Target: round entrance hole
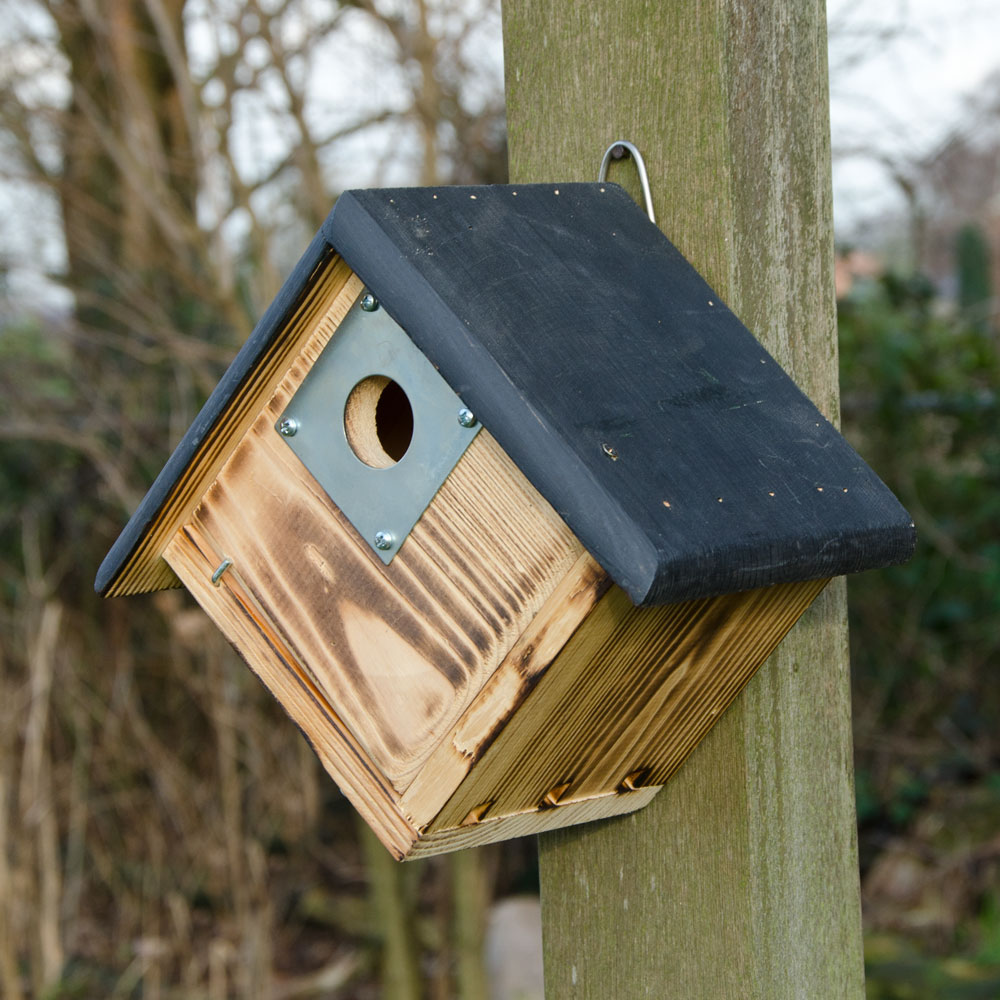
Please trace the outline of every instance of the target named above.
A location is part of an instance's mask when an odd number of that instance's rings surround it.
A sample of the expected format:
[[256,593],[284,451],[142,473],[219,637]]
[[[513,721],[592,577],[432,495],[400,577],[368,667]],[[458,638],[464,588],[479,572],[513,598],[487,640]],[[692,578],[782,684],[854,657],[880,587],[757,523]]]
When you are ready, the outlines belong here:
[[413,411],[405,392],[396,382],[384,375],[372,375],[357,383],[349,394],[344,410],[344,428],[349,445],[362,462],[373,468],[387,468],[397,463],[407,452],[413,436]]

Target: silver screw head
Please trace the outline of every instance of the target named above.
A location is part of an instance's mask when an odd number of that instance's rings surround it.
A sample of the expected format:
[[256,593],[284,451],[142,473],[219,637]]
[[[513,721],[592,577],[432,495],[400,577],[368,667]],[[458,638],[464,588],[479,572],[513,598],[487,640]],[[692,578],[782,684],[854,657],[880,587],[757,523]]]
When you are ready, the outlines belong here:
[[278,428],[280,435],[287,437],[293,437],[298,432],[300,425],[298,420],[292,417],[283,417],[279,423]]
[[393,547],[395,540],[392,532],[381,530],[375,533],[374,538],[374,544],[376,548],[382,551],[387,551]]
[[458,412],[458,421],[461,426],[467,428],[471,428],[477,423],[477,419],[474,414],[470,409],[463,407]]
[[368,312],[375,312],[379,307],[379,301],[372,293],[366,292],[362,297],[360,301],[361,310]]

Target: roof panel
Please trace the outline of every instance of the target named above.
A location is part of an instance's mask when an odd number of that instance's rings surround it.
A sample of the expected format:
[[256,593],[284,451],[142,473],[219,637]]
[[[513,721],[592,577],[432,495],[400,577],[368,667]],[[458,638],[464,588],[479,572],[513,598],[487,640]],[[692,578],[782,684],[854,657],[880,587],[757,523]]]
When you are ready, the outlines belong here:
[[324,228],[325,234],[594,555],[638,604],[658,603],[782,582],[842,574],[903,561],[915,544],[912,520],[896,499],[678,251],[619,187],[610,183],[357,191],[343,195]]

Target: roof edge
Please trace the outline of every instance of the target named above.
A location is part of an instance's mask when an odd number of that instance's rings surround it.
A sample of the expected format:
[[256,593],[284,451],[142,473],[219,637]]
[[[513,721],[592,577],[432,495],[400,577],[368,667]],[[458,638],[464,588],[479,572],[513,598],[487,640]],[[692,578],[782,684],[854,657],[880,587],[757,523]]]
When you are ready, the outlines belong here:
[[[792,540],[774,538],[768,548],[774,559],[761,558],[760,547],[749,545],[744,549],[752,555],[742,559],[740,552],[730,549],[723,553],[708,550],[682,561],[666,560],[652,588],[639,603],[655,605],[715,596],[725,592],[753,590],[783,584],[835,577],[902,564],[911,558],[916,544],[916,528],[906,511],[900,506],[901,519],[895,524],[881,523],[847,537],[832,530],[829,534],[815,538],[806,546],[800,537]],[[736,567],[731,572],[732,586],[726,590],[704,585],[706,580],[718,577],[718,566],[730,561]],[[752,566],[749,570],[739,570],[739,565]],[[794,551],[796,555],[790,560],[787,554]]]
[[[224,374],[100,565],[95,580],[95,591],[102,596],[113,596],[116,586],[125,573],[133,568],[133,561],[141,544],[163,511],[183,475],[207,440],[232,399],[254,371],[263,357],[280,336],[289,317],[298,306],[317,270],[334,255],[321,231],[314,238],[285,281],[280,292],[264,313]],[[130,592],[145,592],[141,588]]]

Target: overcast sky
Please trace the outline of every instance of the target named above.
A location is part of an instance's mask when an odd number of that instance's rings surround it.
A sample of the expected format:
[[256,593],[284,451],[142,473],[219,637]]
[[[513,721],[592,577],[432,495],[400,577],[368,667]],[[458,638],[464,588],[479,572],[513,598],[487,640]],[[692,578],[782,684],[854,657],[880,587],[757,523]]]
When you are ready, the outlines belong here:
[[[1000,69],[1000,0],[884,0],[879,5],[867,0],[828,0],[831,47],[831,124],[835,152],[855,148],[919,155],[931,150],[962,116],[962,101],[975,92],[989,74]],[[855,220],[899,200],[884,170],[863,157],[836,158],[834,168],[835,211],[838,230],[848,229]]]

